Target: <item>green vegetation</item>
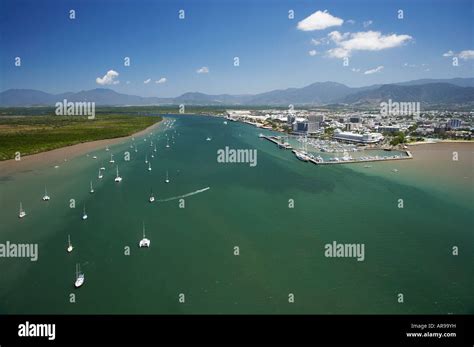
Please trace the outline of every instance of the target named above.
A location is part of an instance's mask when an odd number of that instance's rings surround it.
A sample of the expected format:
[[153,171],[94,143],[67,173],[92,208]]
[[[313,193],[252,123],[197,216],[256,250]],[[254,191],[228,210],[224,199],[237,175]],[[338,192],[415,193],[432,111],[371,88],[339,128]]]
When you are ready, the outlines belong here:
[[44,115],[22,116],[0,116],[0,161],[14,158],[16,152],[26,155],[33,154],[80,143],[98,140],[115,138],[127,136],[142,130],[160,121],[162,117],[156,116],[134,116],[119,114],[110,114],[106,115],[100,114],[94,120],[90,120],[85,116],[66,116]]
[[395,134],[394,135],[390,142],[390,145],[395,146],[399,144],[405,143],[405,135],[401,132],[399,132]]

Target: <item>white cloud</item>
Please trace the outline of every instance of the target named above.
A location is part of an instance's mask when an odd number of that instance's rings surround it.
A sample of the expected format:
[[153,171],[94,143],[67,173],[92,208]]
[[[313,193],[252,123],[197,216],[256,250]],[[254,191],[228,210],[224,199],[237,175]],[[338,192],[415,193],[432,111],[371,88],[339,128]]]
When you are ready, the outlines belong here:
[[196,71],[198,74],[209,73],[209,68],[205,66],[202,67]]
[[372,74],[380,72],[384,67],[383,66],[380,66],[376,67],[376,68],[365,71],[364,74],[369,75],[367,74]]
[[327,35],[335,43],[337,47],[329,50],[327,52],[330,57],[341,58],[349,57],[353,51],[377,51],[396,47],[400,46],[406,42],[412,40],[412,37],[408,35],[398,35],[396,34],[384,35],[379,32],[373,31],[340,34],[338,31],[334,31]]
[[346,23],[351,24],[355,24],[356,23],[355,20],[351,19],[350,19],[346,21]]
[[324,30],[325,29],[334,26],[339,26],[343,24],[343,19],[333,16],[325,10],[324,12],[320,11],[317,11],[304,19],[297,24],[297,29],[304,31]]
[[166,82],[167,82],[167,78],[163,77],[158,80],[154,82],[158,84],[162,84]]
[[373,24],[373,21],[371,20],[367,20],[369,21],[364,21],[363,23],[363,27],[366,28],[372,24]]
[[143,83],[146,84],[150,83],[151,82],[151,78],[146,79]]
[[464,60],[474,59],[474,50],[465,50],[461,51],[458,53],[456,53],[451,50],[450,50],[443,54],[443,57],[457,57]]
[[463,59],[464,60],[474,59],[474,50],[463,50],[458,54],[459,58]]
[[130,81],[126,81],[126,84],[130,84],[131,82]]
[[351,71],[354,72],[360,72],[360,68],[352,68]]
[[112,85],[117,84],[120,82],[114,78],[117,78],[119,75],[119,73],[113,70],[109,70],[102,78],[98,77],[96,79],[96,83],[100,85]]
[[[406,67],[415,68],[416,66],[416,64],[412,64],[404,63],[405,68]],[[424,65],[423,63],[422,65]]]
[[307,53],[311,56],[314,56],[318,54],[316,50],[311,50]]

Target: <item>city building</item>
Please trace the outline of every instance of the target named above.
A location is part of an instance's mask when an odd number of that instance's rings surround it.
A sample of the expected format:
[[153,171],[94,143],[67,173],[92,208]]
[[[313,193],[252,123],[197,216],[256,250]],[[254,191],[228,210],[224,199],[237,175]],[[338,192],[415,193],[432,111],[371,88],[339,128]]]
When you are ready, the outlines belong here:
[[371,143],[375,143],[379,142],[383,140],[383,135],[379,133],[369,133],[361,134],[350,132],[345,132],[341,131],[337,128],[334,133],[333,138],[340,141],[356,143],[363,143],[367,144]]

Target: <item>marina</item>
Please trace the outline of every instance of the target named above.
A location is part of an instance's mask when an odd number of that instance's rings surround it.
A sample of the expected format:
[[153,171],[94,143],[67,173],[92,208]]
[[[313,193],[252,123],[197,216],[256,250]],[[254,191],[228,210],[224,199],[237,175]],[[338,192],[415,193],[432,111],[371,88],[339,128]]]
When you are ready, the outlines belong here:
[[[349,151],[356,152],[360,152],[374,150],[374,149],[383,150],[382,148],[359,149],[354,146],[341,144],[334,141],[330,142],[331,147],[326,144],[318,147],[314,146],[315,142],[311,142],[301,137],[298,141],[303,145],[309,145],[316,149],[321,154],[314,154],[317,152],[309,152],[305,149],[295,149],[287,142],[282,141],[282,137],[259,134],[259,138],[262,138],[275,144],[280,148],[287,149],[292,149],[292,154],[293,152],[298,160],[305,162],[309,162],[318,165],[344,164],[374,162],[384,162],[394,160],[402,160],[413,159],[413,155],[410,151],[406,150],[393,155],[370,155],[360,156],[355,158],[348,154]],[[325,159],[320,155],[323,153],[343,153],[343,156],[339,157],[330,157]],[[325,142],[316,140],[319,145],[323,144]]]

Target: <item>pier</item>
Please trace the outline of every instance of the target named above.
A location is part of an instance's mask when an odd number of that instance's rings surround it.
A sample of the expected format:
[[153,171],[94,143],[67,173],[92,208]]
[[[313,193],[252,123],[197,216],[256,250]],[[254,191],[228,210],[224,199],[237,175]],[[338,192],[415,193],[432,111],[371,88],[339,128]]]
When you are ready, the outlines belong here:
[[292,149],[291,145],[285,142],[285,143],[280,142],[278,137],[275,136],[271,136],[259,135],[259,137],[267,140],[271,142],[276,144],[279,148],[288,149]]
[[413,157],[410,151],[405,151],[405,152],[407,156],[399,157],[381,157],[369,159],[353,159],[349,160],[331,161],[319,161],[313,158],[310,158],[309,161],[317,165],[323,165],[340,164],[361,163],[376,162],[385,161],[402,160],[413,159]]

